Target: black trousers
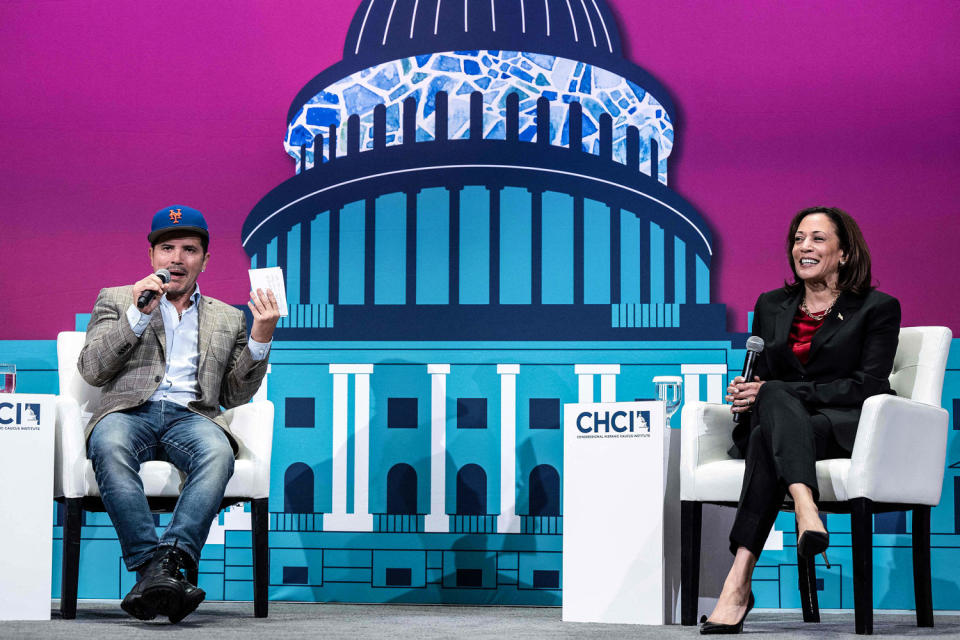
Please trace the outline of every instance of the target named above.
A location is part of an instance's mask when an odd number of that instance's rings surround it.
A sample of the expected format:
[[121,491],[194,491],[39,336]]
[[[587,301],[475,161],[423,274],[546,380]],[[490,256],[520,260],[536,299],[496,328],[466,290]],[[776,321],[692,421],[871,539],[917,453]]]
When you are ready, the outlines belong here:
[[745,458],[745,474],[737,512],[730,536],[730,550],[735,554],[738,547],[745,547],[755,555],[759,556],[784,500],[788,485],[802,483],[811,488],[815,500],[819,499],[815,469],[816,460],[851,456],[849,452],[836,442],[829,419],[807,405],[786,385],[774,379],[762,385],[755,401],[753,421]]

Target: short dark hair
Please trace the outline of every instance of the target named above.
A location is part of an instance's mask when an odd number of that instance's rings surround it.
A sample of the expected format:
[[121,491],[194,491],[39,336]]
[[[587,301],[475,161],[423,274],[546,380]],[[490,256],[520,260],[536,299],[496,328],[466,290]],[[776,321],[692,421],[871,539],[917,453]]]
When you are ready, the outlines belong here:
[[839,267],[838,282],[838,290],[860,294],[872,289],[871,260],[869,250],[858,224],[847,212],[835,207],[814,206],[801,210],[792,219],[786,239],[786,252],[789,264],[794,277],[793,282],[785,282],[785,287],[792,292],[798,290],[803,284],[797,273],[792,254],[797,229],[806,216],[819,213],[827,216],[833,224],[838,237],[841,249],[846,257],[845,263]]
[[203,235],[192,230],[185,229],[183,230],[175,230],[157,237],[151,245],[151,248],[167,240],[185,237],[195,237],[199,239],[204,253],[207,254],[209,243],[209,237]]

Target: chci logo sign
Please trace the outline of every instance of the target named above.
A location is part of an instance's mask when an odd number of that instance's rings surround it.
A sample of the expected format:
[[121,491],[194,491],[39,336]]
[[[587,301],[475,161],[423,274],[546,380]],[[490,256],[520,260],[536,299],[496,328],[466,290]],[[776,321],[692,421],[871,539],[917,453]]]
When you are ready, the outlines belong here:
[[649,437],[650,431],[650,411],[632,410],[628,411],[617,410],[615,411],[586,411],[579,414],[576,420],[576,426],[579,432],[584,435],[577,437],[591,437],[598,438]]
[[30,429],[39,429],[40,413],[40,403],[21,403],[23,402],[14,403],[4,402],[0,404],[0,426],[7,430],[15,430],[23,428]]

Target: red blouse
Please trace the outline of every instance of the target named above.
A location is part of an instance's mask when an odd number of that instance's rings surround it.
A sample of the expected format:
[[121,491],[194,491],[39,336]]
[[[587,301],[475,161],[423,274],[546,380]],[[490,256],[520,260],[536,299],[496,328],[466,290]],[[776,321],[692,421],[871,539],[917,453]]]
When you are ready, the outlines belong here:
[[806,314],[802,310],[798,309],[794,317],[789,334],[788,342],[797,358],[804,365],[808,362],[812,338],[823,323],[823,319],[817,320],[812,319]]

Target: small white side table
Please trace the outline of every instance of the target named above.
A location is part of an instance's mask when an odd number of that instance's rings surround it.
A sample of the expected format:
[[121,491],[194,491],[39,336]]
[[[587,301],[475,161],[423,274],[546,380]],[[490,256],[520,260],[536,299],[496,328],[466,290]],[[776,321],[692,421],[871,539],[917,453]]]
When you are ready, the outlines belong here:
[[562,603],[562,621],[660,625],[665,622],[664,555],[664,448],[665,410],[663,401],[566,404],[564,413]]
[[49,620],[51,611],[53,480],[56,409],[56,397],[52,395],[32,394],[0,394],[0,512],[4,521],[0,527],[0,620]]

